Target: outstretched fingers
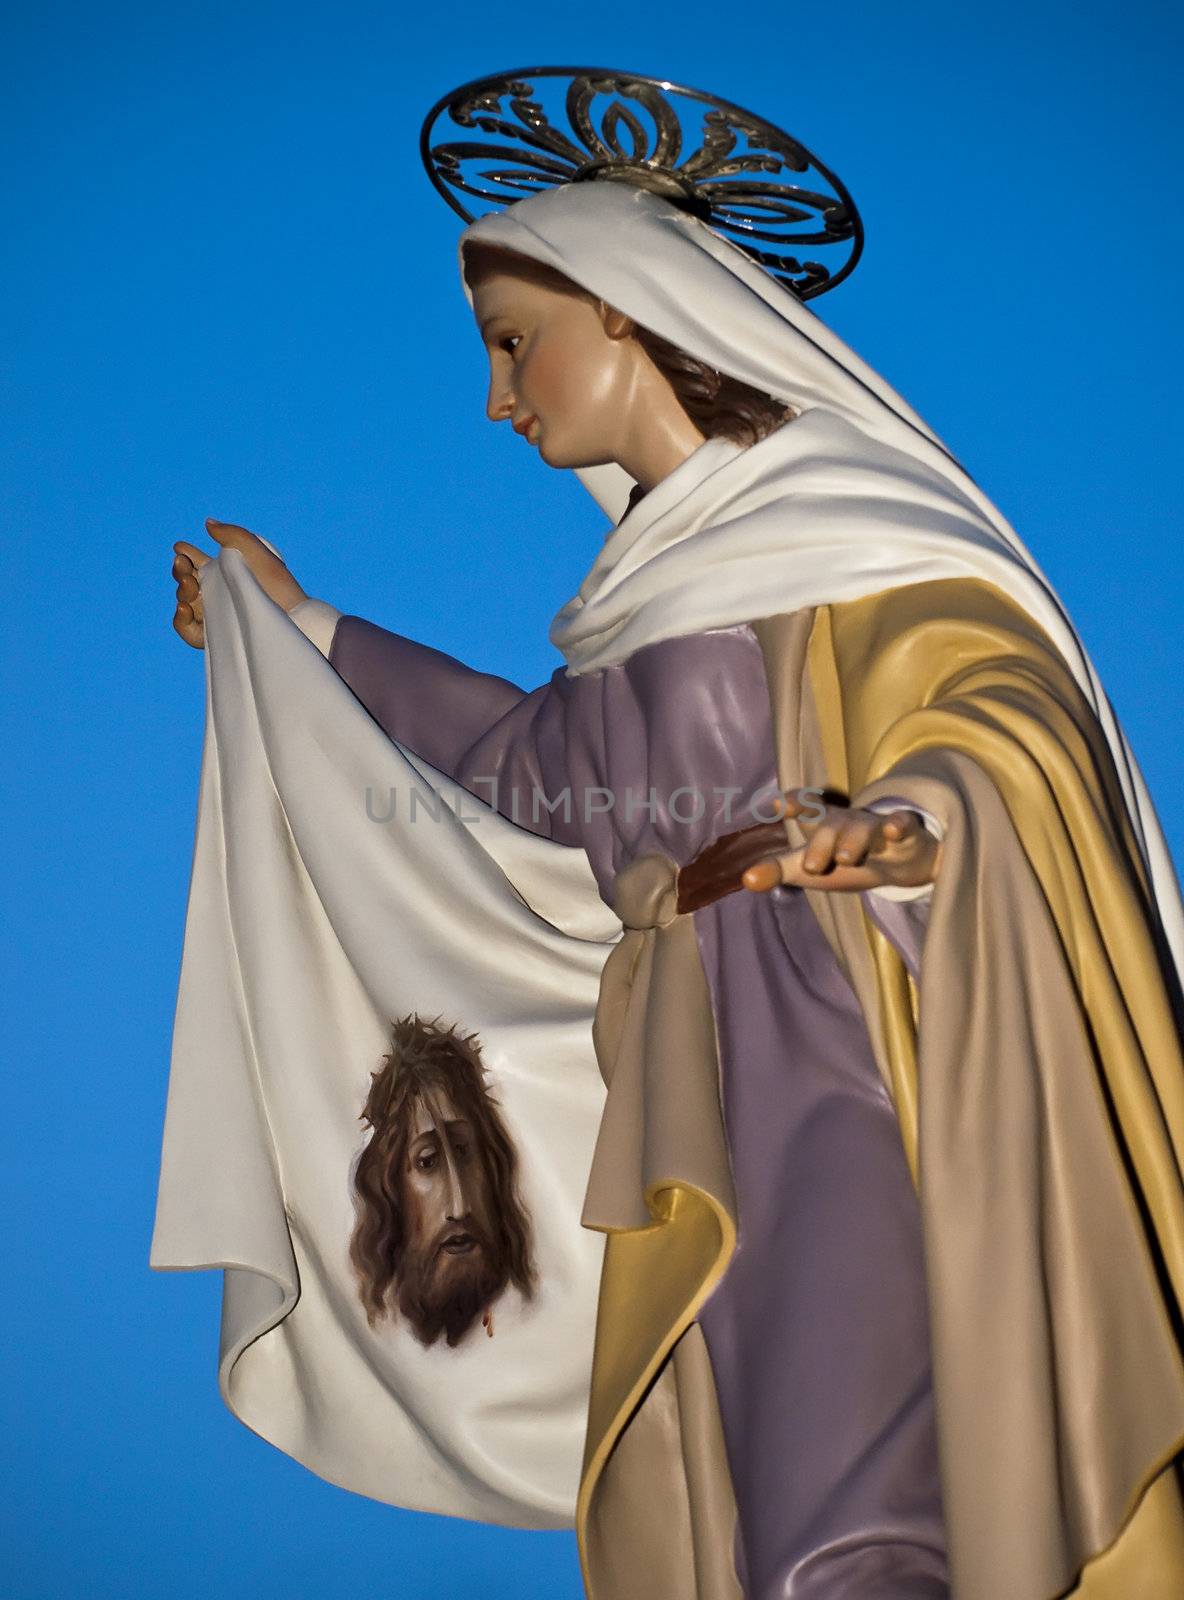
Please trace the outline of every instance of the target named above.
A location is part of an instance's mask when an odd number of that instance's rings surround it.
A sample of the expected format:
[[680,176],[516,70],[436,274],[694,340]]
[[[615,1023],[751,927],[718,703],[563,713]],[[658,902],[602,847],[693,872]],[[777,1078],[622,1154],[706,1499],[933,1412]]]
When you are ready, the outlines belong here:
[[840,805],[821,805],[815,791],[798,791],[786,796],[778,809],[786,816],[794,816],[807,839],[806,845],[771,856],[746,869],[741,880],[744,889],[762,893],[781,885],[857,892],[886,884],[917,884],[934,881],[940,859],[940,844],[929,835],[917,813],[902,808],[886,815]]

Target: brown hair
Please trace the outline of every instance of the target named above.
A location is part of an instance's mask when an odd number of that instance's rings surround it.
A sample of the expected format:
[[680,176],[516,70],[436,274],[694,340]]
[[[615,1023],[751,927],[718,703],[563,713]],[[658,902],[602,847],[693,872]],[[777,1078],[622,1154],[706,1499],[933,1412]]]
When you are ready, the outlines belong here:
[[[680,405],[706,438],[723,437],[743,446],[754,444],[800,414],[796,408],[718,370],[634,321],[632,333],[651,360],[670,384]],[[506,272],[546,287],[594,301],[599,298],[553,267],[505,247],[477,241],[464,245],[464,276],[470,290],[494,272]]]
[[446,1090],[461,1116],[469,1120],[489,1178],[494,1249],[511,1280],[528,1299],[532,1295],[536,1278],[530,1250],[530,1227],[517,1185],[517,1155],[486,1082],[477,1037],[412,1014],[391,1024],[391,1050],[373,1076],[362,1118],[374,1131],[357,1164],[354,1179],[358,1216],[349,1251],[371,1326],[390,1310],[388,1295],[397,1278],[405,1234],[402,1180],[416,1103],[426,1090]]

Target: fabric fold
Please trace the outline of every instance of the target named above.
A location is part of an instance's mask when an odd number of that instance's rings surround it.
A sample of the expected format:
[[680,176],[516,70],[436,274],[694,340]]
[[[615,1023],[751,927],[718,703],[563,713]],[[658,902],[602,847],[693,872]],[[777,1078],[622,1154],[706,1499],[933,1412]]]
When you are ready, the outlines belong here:
[[[816,613],[806,650],[813,712],[780,732],[783,770],[841,787],[856,803],[902,795],[934,813],[945,837],[917,986],[882,931],[836,905],[831,930],[852,974],[900,1121],[922,1207],[951,1576],[958,1600],[1046,1600],[1088,1577],[1082,1593],[1119,1597],[1139,1592],[1139,1572],[1160,1569],[1184,1584],[1184,1519],[1176,1468],[1184,1443],[1184,1358],[1181,1351],[1184,1070],[1173,1012],[1171,956],[1156,941],[1147,880],[1102,732],[1058,652],[1013,601],[984,585],[943,584],[924,590],[897,590]],[[770,678],[791,670],[802,636],[768,624]]]
[[[608,1091],[583,1214],[584,1225],[608,1233],[602,1274],[586,1446],[577,1519],[587,1590],[592,1598],[624,1593],[612,1574],[622,1569],[621,1524],[613,1508],[640,1494],[648,1503],[647,1527],[634,1541],[646,1592],[661,1600],[740,1600],[730,1554],[736,1512],[706,1357],[690,1355],[702,1337],[692,1326],[695,1314],[723,1273],[736,1243],[735,1200],[719,1103],[719,1065],[710,995],[703,974],[691,915],[677,912],[677,867],[665,857],[644,855],[617,874],[613,905],[626,931],[604,966],[594,1029],[597,1056]],[[684,1434],[681,1419],[693,1371],[700,1425]]]

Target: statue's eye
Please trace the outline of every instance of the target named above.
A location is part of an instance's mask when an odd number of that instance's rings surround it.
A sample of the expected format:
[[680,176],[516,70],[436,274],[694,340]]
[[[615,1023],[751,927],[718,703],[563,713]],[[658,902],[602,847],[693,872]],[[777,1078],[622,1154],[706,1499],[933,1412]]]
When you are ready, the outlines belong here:
[[437,1152],[433,1149],[425,1149],[416,1159],[416,1165],[419,1171],[430,1172],[437,1165]]

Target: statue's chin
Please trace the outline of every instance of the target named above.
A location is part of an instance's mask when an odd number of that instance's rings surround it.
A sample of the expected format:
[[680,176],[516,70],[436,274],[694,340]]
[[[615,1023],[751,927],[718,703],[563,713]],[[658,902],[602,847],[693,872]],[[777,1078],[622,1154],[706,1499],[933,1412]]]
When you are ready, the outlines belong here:
[[424,1277],[416,1270],[417,1262],[405,1273],[398,1296],[399,1309],[421,1343],[429,1346],[442,1336],[450,1346],[456,1345],[479,1320],[484,1310],[504,1289],[508,1280],[507,1273],[495,1266],[485,1248],[480,1247],[456,1253],[438,1252]]
[[548,445],[546,434],[540,434],[536,448],[541,459],[550,467],[573,470],[608,465],[615,459],[606,452],[587,449],[570,448],[565,451],[562,446]]

